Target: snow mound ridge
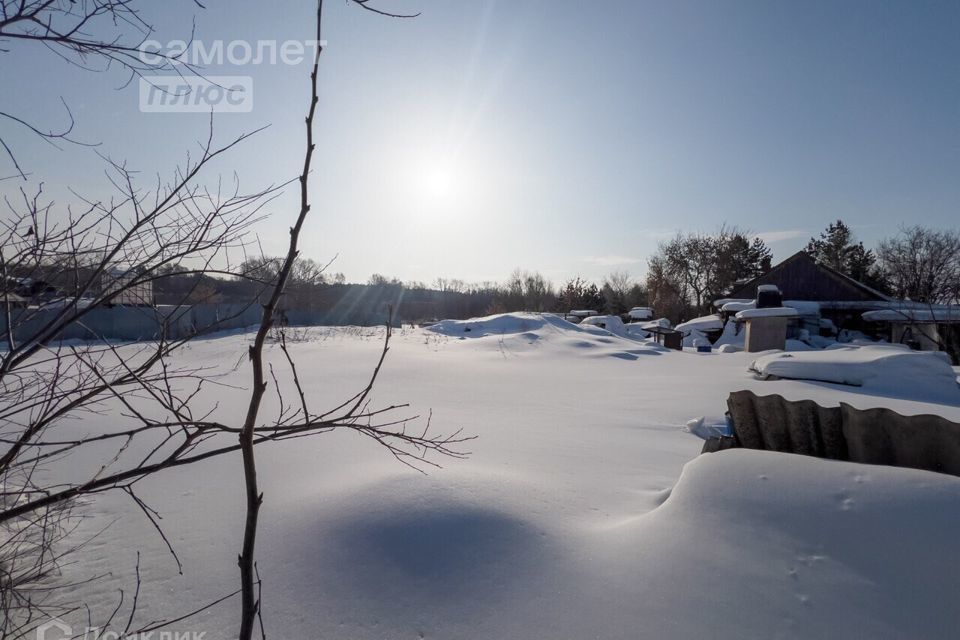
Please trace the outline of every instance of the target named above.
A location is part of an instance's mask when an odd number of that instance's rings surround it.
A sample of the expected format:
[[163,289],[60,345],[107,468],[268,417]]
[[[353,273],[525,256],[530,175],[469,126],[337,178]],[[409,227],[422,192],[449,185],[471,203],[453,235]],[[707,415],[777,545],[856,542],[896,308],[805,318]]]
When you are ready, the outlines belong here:
[[562,331],[589,333],[601,332],[606,335],[610,333],[598,327],[585,328],[571,323],[554,314],[521,312],[499,314],[465,320],[444,320],[426,328],[426,330],[453,337],[478,338],[493,335],[509,335],[539,332],[545,329],[554,329]]
[[462,340],[468,339],[505,355],[516,355],[544,348],[601,357],[611,356],[624,360],[636,360],[641,355],[657,355],[665,350],[657,344],[625,334],[622,323],[605,328],[588,323],[576,325],[554,314],[521,312],[500,314],[466,320],[445,320],[424,329],[430,332]]

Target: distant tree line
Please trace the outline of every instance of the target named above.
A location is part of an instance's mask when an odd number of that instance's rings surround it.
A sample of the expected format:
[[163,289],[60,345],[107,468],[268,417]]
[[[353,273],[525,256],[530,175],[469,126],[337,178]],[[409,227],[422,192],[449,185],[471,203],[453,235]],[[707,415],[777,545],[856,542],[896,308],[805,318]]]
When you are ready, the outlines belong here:
[[[399,319],[410,322],[447,318],[465,318],[504,312],[524,311],[565,313],[571,310],[588,309],[607,314],[625,314],[631,307],[647,305],[649,301],[644,284],[623,270],[610,273],[598,284],[576,277],[556,286],[539,272],[516,269],[506,281],[473,283],[451,278],[438,278],[429,284],[417,281],[404,282],[397,278],[378,274],[372,274],[366,283],[347,283],[342,273],[329,274],[313,260],[298,259],[284,296],[283,308],[331,313],[332,321],[355,323],[369,317],[381,317],[387,306],[391,306]],[[276,276],[277,259],[268,256],[247,260],[240,270],[245,277],[224,279],[173,268],[155,283],[156,304],[169,304],[185,298],[191,303],[242,304],[255,300]]]
[[[645,278],[639,279],[622,270],[610,273],[597,284],[578,276],[555,285],[539,272],[516,269],[505,281],[470,283],[460,279],[439,277],[430,283],[410,282],[375,273],[364,283],[347,283],[343,274],[330,272],[325,265],[307,258],[296,259],[281,305],[286,309],[328,313],[330,323],[363,323],[382,318],[389,305],[400,319],[411,322],[445,318],[462,318],[514,311],[557,312],[585,309],[621,316],[635,306],[652,306],[655,315],[676,322],[711,312],[713,300],[728,296],[736,287],[772,269],[772,252],[760,237],[735,227],[723,226],[716,233],[682,232],[662,243],[649,259]],[[804,247],[818,262],[893,297],[934,304],[952,304],[960,301],[960,232],[912,226],[868,249],[842,220],[835,221]],[[208,269],[199,272],[179,265],[166,265],[153,281],[156,304],[248,304],[259,299],[276,278],[282,261],[277,257],[261,256],[245,259],[234,277],[223,277]],[[71,284],[63,274],[77,272],[78,264],[66,269],[51,263],[29,274],[47,284],[69,297]]]

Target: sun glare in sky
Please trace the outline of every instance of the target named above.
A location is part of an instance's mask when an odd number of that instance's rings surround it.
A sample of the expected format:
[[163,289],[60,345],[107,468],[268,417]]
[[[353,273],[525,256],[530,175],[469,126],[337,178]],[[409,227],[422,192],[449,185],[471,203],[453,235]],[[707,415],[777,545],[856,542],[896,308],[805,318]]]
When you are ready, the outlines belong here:
[[450,167],[442,166],[438,166],[429,167],[422,171],[420,178],[420,188],[424,196],[431,200],[447,200],[455,196],[458,188],[456,176],[454,170]]

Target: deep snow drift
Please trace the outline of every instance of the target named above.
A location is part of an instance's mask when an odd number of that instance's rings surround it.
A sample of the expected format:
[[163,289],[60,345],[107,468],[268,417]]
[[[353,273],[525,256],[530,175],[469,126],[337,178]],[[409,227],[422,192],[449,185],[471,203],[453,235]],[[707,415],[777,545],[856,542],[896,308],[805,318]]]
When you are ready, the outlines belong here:
[[914,351],[904,345],[886,345],[834,346],[822,350],[799,353],[774,352],[760,357],[749,366],[760,376],[827,382],[864,387],[872,392],[898,397],[909,397],[948,402],[959,393],[956,373],[951,366],[949,358],[945,353]]
[[[374,397],[377,406],[408,402],[422,416],[432,407],[434,428],[474,433],[469,460],[436,460],[445,466],[424,476],[403,467],[368,439],[341,431],[259,449],[259,474],[265,496],[258,556],[268,638],[551,638],[951,638],[960,626],[960,555],[954,551],[960,522],[960,479],[937,474],[750,451],[698,455],[702,442],[682,429],[690,417],[723,413],[728,392],[742,388],[834,405],[841,401],[860,407],[886,406],[904,414],[935,413],[960,421],[960,393],[933,401],[877,395],[868,388],[789,380],[759,380],[747,370],[756,354],[675,352],[547,315],[514,314],[397,332]],[[141,620],[176,616],[236,589],[243,500],[239,460],[223,458],[141,482],[137,493],[160,512],[166,532],[185,565],[182,577],[149,522],[120,494],[92,498],[86,532],[116,520],[67,570],[65,581],[111,572],[109,577],[78,587],[75,594],[103,618],[114,608],[120,587],[131,593],[137,550],[145,580],[140,598]],[[301,377],[316,406],[337,404],[363,384],[381,349],[376,330],[311,329],[307,340],[291,345]],[[197,341],[176,357],[182,363],[239,369],[207,392],[233,420],[241,418],[246,370],[242,361],[249,335]],[[235,637],[239,602],[229,601],[169,630],[205,631],[208,640]],[[116,410],[110,419],[97,416],[73,420],[62,428],[85,433],[124,425]],[[76,461],[75,473],[96,472],[96,460]],[[274,344],[267,353],[279,372],[285,360]]]

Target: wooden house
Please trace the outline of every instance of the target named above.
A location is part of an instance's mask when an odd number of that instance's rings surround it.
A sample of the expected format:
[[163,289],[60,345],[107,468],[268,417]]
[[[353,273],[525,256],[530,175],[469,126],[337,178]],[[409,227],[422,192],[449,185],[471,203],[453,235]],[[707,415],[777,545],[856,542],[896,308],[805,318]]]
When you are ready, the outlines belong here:
[[821,317],[832,321],[838,329],[864,329],[862,314],[867,311],[890,308],[901,303],[858,281],[816,261],[804,251],[800,251],[775,266],[767,273],[735,287],[727,299],[753,300],[756,296],[758,287],[764,285],[774,285],[778,287],[784,300],[807,301],[819,303]]

